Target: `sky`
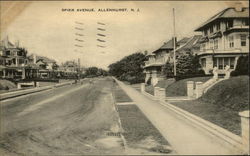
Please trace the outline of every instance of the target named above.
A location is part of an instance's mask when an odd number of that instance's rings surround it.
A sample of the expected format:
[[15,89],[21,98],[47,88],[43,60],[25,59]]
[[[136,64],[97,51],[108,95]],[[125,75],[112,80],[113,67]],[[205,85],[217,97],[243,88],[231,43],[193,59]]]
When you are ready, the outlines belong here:
[[[177,38],[188,37],[198,33],[193,30],[209,18],[224,9],[231,6],[234,2],[198,1],[153,1],[122,1],[118,2],[114,1],[96,1],[92,2],[84,1],[77,1],[73,2],[67,1],[55,2],[44,1],[36,2],[34,1],[18,16],[10,24],[1,34],[1,40],[7,36],[13,42],[19,40],[21,46],[25,47],[30,54],[33,53],[38,55],[47,56],[61,63],[68,60],[77,60],[79,57],[83,66],[95,66],[107,69],[108,65],[132,53],[146,51],[151,52],[157,49],[170,39],[173,35],[173,8],[175,8],[176,34]],[[97,10],[106,8],[115,9],[120,9],[127,8],[126,12],[103,12]],[[76,9],[92,9],[96,10],[93,12],[80,12]],[[107,36],[101,37],[97,35],[99,32]],[[74,11],[61,11],[64,9],[74,9]],[[97,39],[105,40],[107,42],[100,43]],[[98,27],[107,30],[105,31],[96,30]],[[75,34],[80,33],[85,36],[80,37]],[[98,25],[97,22],[105,23],[105,25]],[[83,40],[84,42],[75,41],[77,39]],[[105,48],[98,47],[97,45],[103,45]],[[76,22],[84,23],[82,25],[76,23]],[[84,30],[77,30],[76,27],[82,29]],[[75,46],[76,44],[83,47]]]

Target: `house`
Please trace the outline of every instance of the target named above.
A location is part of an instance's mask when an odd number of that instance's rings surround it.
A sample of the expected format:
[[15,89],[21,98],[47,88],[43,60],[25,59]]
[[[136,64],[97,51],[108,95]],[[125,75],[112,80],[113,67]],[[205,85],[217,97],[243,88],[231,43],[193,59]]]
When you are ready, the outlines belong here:
[[200,41],[200,52],[196,54],[198,54],[202,67],[206,74],[210,74],[214,67],[218,67],[218,74],[225,74],[225,68],[226,66],[230,67],[230,71],[234,70],[236,66],[238,58],[241,56],[249,55],[249,8],[240,6],[238,3],[235,8],[227,8],[218,13],[209,19],[195,30],[196,31],[202,32],[202,37]]
[[[146,73],[145,83],[148,83],[149,80],[151,84],[156,85],[158,81],[164,79],[163,68],[163,67],[166,63],[167,62],[171,60],[171,55],[170,55],[174,48],[174,44],[173,39],[172,39],[167,42],[166,42],[158,49],[147,55],[146,54],[147,61],[145,61],[144,72],[145,73]],[[181,41],[176,42],[176,47],[180,47],[184,45],[188,40],[190,38],[186,38],[186,37],[180,40]]]
[[54,77],[55,74],[57,69],[58,69],[58,65],[57,65],[55,60],[49,58],[44,56],[39,56],[35,54],[33,54],[28,57],[29,63],[29,64],[37,66],[39,70],[38,73],[38,77],[45,78]]
[[[177,47],[175,51],[176,55],[176,61],[180,55],[186,55],[190,54],[194,55],[200,52],[200,41],[202,37],[201,35],[195,35],[193,36],[185,39],[185,43],[180,46]],[[173,58],[174,54],[173,53],[175,52],[171,51],[170,56],[170,62],[173,62]]]
[[74,61],[67,61],[63,63],[61,63],[63,64],[59,66],[59,70],[61,71],[61,75],[64,77],[75,77],[80,69],[80,65],[78,61],[78,63],[73,60]]
[[27,56],[27,51],[23,48],[19,47],[19,45],[17,41],[16,44],[14,44],[10,42],[8,37],[7,37],[1,41],[0,44],[0,77],[3,78],[8,78],[12,79],[16,78],[20,78],[24,79],[25,77],[25,71],[27,63],[27,59],[26,54]]

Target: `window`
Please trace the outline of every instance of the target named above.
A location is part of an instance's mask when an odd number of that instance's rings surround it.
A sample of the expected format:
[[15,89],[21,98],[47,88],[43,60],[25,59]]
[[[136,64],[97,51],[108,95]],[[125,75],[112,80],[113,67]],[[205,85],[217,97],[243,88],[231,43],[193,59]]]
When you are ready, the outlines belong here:
[[214,49],[218,49],[218,39],[215,39],[214,42]]
[[3,56],[3,51],[0,51],[0,56]]
[[229,58],[227,57],[225,58],[224,59],[224,68],[228,65],[229,67]]
[[19,59],[19,64],[24,64],[24,59]]
[[0,65],[4,65],[5,61],[1,59],[0,60]]
[[241,46],[246,46],[246,37],[248,36],[241,34],[243,35],[240,35],[241,42]]
[[201,63],[202,67],[206,67],[206,58],[202,58],[201,61]]
[[233,69],[234,69],[235,59],[234,57],[230,57],[229,61],[230,59],[230,68]]
[[243,25],[245,26],[249,26],[249,19],[243,19],[242,22]]
[[233,36],[229,36],[229,46],[230,48],[234,47],[234,37]]
[[213,33],[213,26],[211,26],[210,29],[210,33]]
[[219,67],[217,68],[222,69],[223,69],[223,58],[218,58],[219,62],[218,60]]
[[213,58],[213,67],[218,67],[217,62],[217,58]]
[[210,42],[210,49],[213,49],[214,48],[214,44],[213,40],[210,40],[209,44]]
[[226,29],[228,29],[233,27],[233,20],[230,20],[227,22]]
[[207,34],[207,29],[204,30],[204,35],[207,36],[208,32]]
[[220,24],[219,22],[216,26],[216,30],[219,31],[220,29]]
[[6,55],[10,55],[10,51],[6,51]]

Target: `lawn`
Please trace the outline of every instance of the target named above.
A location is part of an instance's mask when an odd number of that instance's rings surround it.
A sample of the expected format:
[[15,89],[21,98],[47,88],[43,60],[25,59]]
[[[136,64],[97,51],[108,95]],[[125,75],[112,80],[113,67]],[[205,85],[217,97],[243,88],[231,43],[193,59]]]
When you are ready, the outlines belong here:
[[240,121],[240,117],[238,114],[240,111],[249,110],[249,76],[239,76],[237,77],[233,77],[227,80],[222,81],[218,83],[210,89],[200,98],[196,100],[191,101],[187,101],[171,102],[173,104],[181,108],[202,118],[222,127],[240,136],[241,130]]
[[230,109],[216,105],[198,100],[195,100],[191,101],[186,101],[172,102],[170,103],[191,113],[200,117],[215,124],[228,130],[234,133],[235,134],[240,135],[241,133],[240,118],[237,111],[234,111]]
[[0,80],[0,93],[8,92],[9,90],[13,90],[17,89],[16,85],[12,82],[7,80],[1,79]]
[[[121,121],[122,126],[124,130],[123,134],[127,142],[128,146],[134,147],[139,146],[146,146],[143,148],[145,148],[150,151],[165,153],[167,153],[172,152],[167,148],[166,147],[170,145],[160,133],[152,124],[140,110],[136,105],[118,105],[118,110]],[[148,146],[149,141],[150,142],[150,146]]]
[[195,77],[193,78],[183,79],[175,82],[169,85],[166,89],[166,96],[170,97],[175,96],[187,96],[187,81],[192,81],[196,82],[200,81],[201,82],[205,82],[211,78],[212,77]]
[[132,102],[131,98],[120,88],[120,86],[115,83],[114,82],[113,90],[113,94],[115,98],[115,101],[119,103],[122,102]]

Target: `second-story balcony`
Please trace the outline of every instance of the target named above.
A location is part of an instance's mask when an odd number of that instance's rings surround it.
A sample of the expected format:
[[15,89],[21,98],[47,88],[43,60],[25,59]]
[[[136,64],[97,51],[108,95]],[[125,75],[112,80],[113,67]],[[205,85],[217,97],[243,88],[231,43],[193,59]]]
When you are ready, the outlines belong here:
[[224,50],[218,49],[204,49],[197,53],[197,55],[203,55],[218,54],[237,54],[246,53],[250,53],[245,51],[244,51],[240,48],[235,48],[233,49],[228,49]]
[[249,26],[243,25],[233,25],[235,26],[226,29],[223,33],[224,34],[228,34],[234,32],[249,32]]

